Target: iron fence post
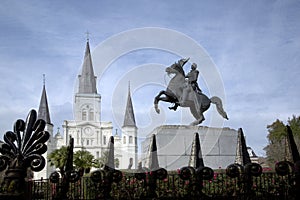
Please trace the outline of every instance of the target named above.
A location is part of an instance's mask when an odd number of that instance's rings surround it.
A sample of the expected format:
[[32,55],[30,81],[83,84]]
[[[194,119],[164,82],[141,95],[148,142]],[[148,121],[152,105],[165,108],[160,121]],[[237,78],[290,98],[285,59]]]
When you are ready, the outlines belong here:
[[53,198],[55,200],[64,200],[68,199],[69,185],[70,183],[74,183],[80,179],[80,175],[79,172],[74,170],[73,167],[73,156],[74,142],[74,138],[70,137],[68,149],[67,147],[67,158],[66,163],[64,167],[65,168],[63,173],[61,172],[60,172],[62,178],[61,179],[61,183],[59,183],[59,173],[57,172],[55,172],[51,173],[49,178],[51,183],[56,183],[57,185],[56,187],[57,191]]

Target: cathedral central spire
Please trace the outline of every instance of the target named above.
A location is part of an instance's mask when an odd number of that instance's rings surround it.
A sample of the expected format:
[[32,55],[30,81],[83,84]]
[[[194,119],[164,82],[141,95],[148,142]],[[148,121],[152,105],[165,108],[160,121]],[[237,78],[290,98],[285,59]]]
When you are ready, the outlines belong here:
[[82,72],[80,76],[79,74],[79,89],[78,93],[89,94],[97,94],[96,81],[96,77],[94,74],[94,73],[91,56],[89,43],[89,39],[87,39],[87,40],[84,59],[82,67]]

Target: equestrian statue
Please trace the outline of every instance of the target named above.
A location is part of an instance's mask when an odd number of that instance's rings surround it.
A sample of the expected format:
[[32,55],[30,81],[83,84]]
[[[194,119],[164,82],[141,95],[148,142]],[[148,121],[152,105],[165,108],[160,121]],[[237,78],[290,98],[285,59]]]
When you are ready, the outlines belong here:
[[197,69],[197,64],[193,63],[191,67],[191,71],[186,75],[182,67],[188,62],[189,58],[185,59],[181,59],[165,69],[168,75],[173,74],[175,75],[170,80],[166,90],[160,91],[158,95],[154,98],[154,106],[157,113],[159,114],[160,110],[158,106],[159,101],[163,101],[175,104],[171,107],[168,108],[171,110],[177,111],[178,106],[183,107],[189,107],[192,114],[196,120],[190,124],[192,125],[197,125],[202,123],[205,119],[203,113],[209,108],[211,103],[215,104],[218,112],[222,117],[228,120],[227,114],[224,110],[222,105],[222,101],[219,97],[215,96],[209,98],[204,94],[202,92],[198,85],[197,81],[199,73]]

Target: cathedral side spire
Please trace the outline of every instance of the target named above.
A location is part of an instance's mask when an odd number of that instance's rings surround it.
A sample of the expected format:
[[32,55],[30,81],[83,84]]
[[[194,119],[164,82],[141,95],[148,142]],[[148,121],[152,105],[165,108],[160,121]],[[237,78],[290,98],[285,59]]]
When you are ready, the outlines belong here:
[[47,124],[51,124],[50,115],[48,104],[46,91],[45,84],[45,74],[43,74],[43,88],[41,97],[40,102],[38,113],[38,119],[44,119]]
[[136,127],[136,125],[134,113],[132,102],[130,91],[130,84],[129,82],[128,91],[127,103],[126,107],[124,120],[123,127],[127,126],[131,126]]
[[78,93],[91,94],[97,94],[96,81],[96,77],[95,77],[93,68],[90,50],[89,42],[89,38],[87,38],[87,41],[86,46],[84,59],[82,67],[82,72],[80,76],[79,74],[79,89]]

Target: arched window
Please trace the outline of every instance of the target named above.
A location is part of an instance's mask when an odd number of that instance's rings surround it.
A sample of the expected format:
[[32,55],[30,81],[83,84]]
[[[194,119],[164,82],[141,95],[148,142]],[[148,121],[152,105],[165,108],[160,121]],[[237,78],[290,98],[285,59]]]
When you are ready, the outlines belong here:
[[82,120],[85,121],[87,120],[87,112],[84,108],[82,111]]
[[103,144],[106,145],[106,136],[103,136]]
[[91,110],[89,112],[89,121],[93,121],[94,119],[94,112],[95,111]]
[[123,136],[123,144],[126,144],[126,136]]
[[131,136],[129,136],[129,144],[133,144],[133,137]]

